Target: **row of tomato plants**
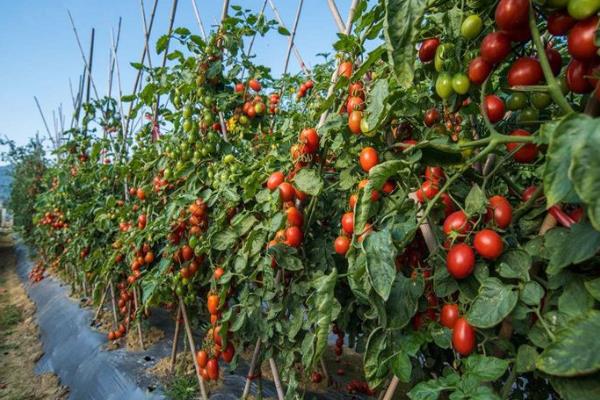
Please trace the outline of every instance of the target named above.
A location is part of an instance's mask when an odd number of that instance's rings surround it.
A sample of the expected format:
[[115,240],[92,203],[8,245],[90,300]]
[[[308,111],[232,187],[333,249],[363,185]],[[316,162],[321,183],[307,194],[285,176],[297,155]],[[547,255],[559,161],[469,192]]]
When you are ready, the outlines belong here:
[[[74,270],[101,289],[110,281],[119,284],[122,326],[108,336],[114,340],[125,334],[128,322],[153,306],[173,308],[181,298],[205,336],[196,354],[203,379],[218,379],[220,359],[235,368],[239,350],[262,342],[261,360],[276,359],[290,398],[301,395],[304,379],[320,380],[320,363],[332,332],[338,335],[334,353],[340,357],[345,346],[363,354],[366,384],[348,388],[371,394],[393,378],[405,382],[411,399],[434,399],[446,393],[452,398],[515,398],[529,394],[576,399],[597,397],[600,360],[595,331],[600,325],[600,279],[595,265],[600,244],[600,213],[597,152],[600,148],[596,70],[600,64],[596,42],[598,4],[589,0],[550,1],[543,5],[525,0],[465,1],[384,0],[375,4],[359,1],[351,35],[338,35],[335,58],[315,67],[308,76],[271,77],[267,68],[255,65],[243,50],[243,38],[257,31],[264,34],[276,24],[239,7],[206,42],[183,27],[158,40],[157,52],[166,52],[168,40],[180,45],[168,54],[169,67],[152,69],[135,63],[150,76],[141,92],[121,99],[135,104],[134,113],[148,112],[147,121],[131,139],[121,128],[127,125],[118,100],[105,98],[86,105],[81,126],[71,131],[46,174],[48,191],[37,195],[32,240],[46,262]],[[140,294],[140,308],[131,307],[134,287]]]

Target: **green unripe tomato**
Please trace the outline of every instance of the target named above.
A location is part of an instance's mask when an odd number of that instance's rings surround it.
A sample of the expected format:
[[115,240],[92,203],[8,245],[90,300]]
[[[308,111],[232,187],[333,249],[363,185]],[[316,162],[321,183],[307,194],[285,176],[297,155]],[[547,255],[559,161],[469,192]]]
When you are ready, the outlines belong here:
[[363,134],[364,135],[368,137],[372,137],[376,134],[375,130],[370,130],[370,128],[366,117],[365,117],[361,119],[360,126],[361,131]]
[[191,248],[195,248],[198,244],[198,238],[195,236],[191,236],[189,240],[188,244]]
[[194,129],[194,124],[192,120],[188,118],[186,118],[183,123],[183,128],[184,132],[189,133]]
[[470,85],[470,81],[469,79],[465,74],[461,73],[458,73],[453,76],[452,81],[452,89],[457,93],[462,95],[467,93],[469,90]]
[[171,169],[169,168],[165,168],[163,172],[163,175],[164,179],[169,180],[171,177]]
[[192,114],[192,107],[189,105],[185,105],[182,112],[184,118],[191,118]]
[[517,119],[518,123],[531,123],[539,120],[539,111],[533,108],[529,107],[524,109],[520,112],[520,113]]
[[452,79],[448,73],[440,73],[436,81],[435,86],[436,92],[440,98],[445,99],[449,98],[453,94],[452,83]]
[[543,110],[544,109],[551,104],[552,100],[551,96],[547,93],[537,92],[532,94],[531,98],[531,102],[534,107],[539,110]]
[[569,0],[567,9],[570,16],[578,20],[582,20],[587,18],[593,15],[597,12],[600,7],[600,0]]
[[527,103],[527,97],[524,93],[520,92],[513,92],[509,97],[506,102],[506,105],[507,109],[512,111],[519,110],[525,107]]
[[175,291],[178,296],[183,296],[184,292],[183,287],[181,286],[177,286],[176,290]]
[[239,117],[239,121],[240,125],[244,126],[248,125],[249,121],[248,117],[246,115],[242,115]]
[[227,164],[231,163],[235,161],[235,157],[231,154],[224,155],[223,162]]
[[465,39],[471,40],[475,38],[479,35],[481,31],[483,26],[483,22],[481,18],[477,15],[470,15],[464,20],[461,26],[461,34]]

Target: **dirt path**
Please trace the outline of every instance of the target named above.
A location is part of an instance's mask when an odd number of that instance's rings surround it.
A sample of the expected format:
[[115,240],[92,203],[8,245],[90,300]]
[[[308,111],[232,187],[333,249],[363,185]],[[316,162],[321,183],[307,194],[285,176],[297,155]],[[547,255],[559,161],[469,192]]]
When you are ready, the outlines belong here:
[[61,386],[56,375],[49,373],[38,375],[34,373],[35,364],[43,354],[41,344],[39,340],[39,332],[35,317],[35,306],[28,297],[15,271],[16,257],[13,249],[0,248],[0,400],[61,400],[67,398],[67,390]]

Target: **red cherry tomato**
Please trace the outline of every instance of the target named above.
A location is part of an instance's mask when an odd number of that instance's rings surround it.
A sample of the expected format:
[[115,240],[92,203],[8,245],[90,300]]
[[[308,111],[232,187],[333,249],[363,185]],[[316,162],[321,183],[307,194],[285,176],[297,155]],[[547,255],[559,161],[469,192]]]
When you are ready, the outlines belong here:
[[359,162],[361,167],[365,172],[369,172],[373,167],[379,163],[378,154],[374,148],[370,147],[366,147],[361,150],[359,158]]
[[353,111],[362,111],[364,108],[364,101],[361,97],[355,96],[351,96],[348,100],[346,104],[347,109],[346,109],[348,114],[349,114]]
[[303,223],[303,216],[301,212],[295,207],[289,207],[286,211],[288,225],[301,227]]
[[588,69],[588,65],[585,63],[576,59],[572,59],[570,63],[568,64],[566,74],[567,85],[570,90],[575,93],[580,94],[590,93],[593,89],[589,81],[586,77]]
[[288,246],[293,247],[298,247],[301,245],[303,238],[303,233],[301,229],[297,226],[292,226],[288,228],[287,228],[285,232],[286,241],[285,242]]
[[471,230],[471,225],[466,214],[460,210],[452,213],[445,219],[443,226],[443,230],[446,235],[455,234],[461,235],[465,235]]
[[504,196],[497,195],[489,198],[488,218],[492,219],[498,228],[504,229],[509,226],[512,220],[512,207],[508,201]]
[[290,183],[286,182],[282,182],[278,187],[281,200],[285,202],[293,201],[295,194],[294,188],[293,187]]
[[502,61],[510,53],[511,47],[510,39],[504,32],[492,32],[485,36],[480,47],[480,56],[486,61],[491,64],[496,64]]
[[445,304],[442,308],[440,315],[440,323],[447,328],[452,329],[459,317],[459,309],[457,304]]
[[345,255],[349,249],[350,245],[350,240],[348,237],[344,236],[338,236],[335,241],[334,244],[334,248],[336,253],[340,255],[345,256]]
[[418,55],[421,62],[428,62],[434,59],[437,48],[439,46],[440,42],[438,38],[431,38],[423,41],[419,50]]
[[556,36],[562,36],[566,35],[571,28],[576,24],[576,20],[570,16],[566,10],[562,10],[551,13],[548,17],[547,26],[549,33]]
[[527,86],[536,84],[543,78],[543,72],[539,63],[537,60],[529,57],[523,57],[516,60],[511,66],[508,73],[508,84],[511,86]]
[[475,249],[479,255],[486,259],[493,260],[497,258],[502,254],[504,246],[501,237],[495,231],[488,229],[483,229],[475,235],[473,244]]
[[598,48],[595,44],[595,40],[598,23],[598,18],[596,15],[585,20],[577,22],[570,31],[568,37],[568,51],[573,58],[580,60],[589,60],[597,57],[597,52]]
[[475,256],[471,247],[464,243],[457,243],[449,251],[447,257],[447,268],[451,276],[457,279],[463,279],[471,275],[475,265]]
[[482,58],[482,57],[478,57],[473,59],[469,65],[468,74],[469,80],[473,83],[479,85],[483,83],[487,78],[491,72],[493,66]]
[[474,350],[476,342],[476,336],[475,331],[465,318],[460,318],[456,320],[453,328],[452,337],[452,343],[454,348],[459,354],[463,356],[467,356]]
[[221,356],[223,360],[227,363],[231,362],[235,353],[235,349],[232,343],[228,342],[226,349],[222,352]]
[[437,184],[443,180],[445,176],[443,169],[441,167],[427,166],[425,170],[425,174],[426,180],[428,180]]
[[530,186],[524,190],[521,196],[521,200],[524,202],[528,201],[535,192],[537,189],[537,187],[533,185],[531,186]]
[[441,116],[439,112],[436,108],[432,108],[428,110],[427,111],[424,116],[424,122],[427,127],[431,127],[437,123],[441,120]]
[[268,178],[267,183],[267,188],[272,191],[273,191],[283,182],[284,182],[285,178],[283,173],[279,171],[276,172],[275,172]]
[[219,376],[219,369],[218,360],[214,358],[213,358],[208,361],[206,366],[207,374],[210,380],[217,380]]
[[346,212],[342,217],[342,218],[341,222],[343,231],[350,235],[353,233],[354,225],[354,217],[353,212]]
[[505,107],[504,103],[502,99],[495,95],[487,95],[484,100],[483,108],[491,123],[495,123],[503,119],[505,112]]
[[523,26],[528,23],[529,9],[529,0],[501,0],[498,4],[495,11],[495,20],[496,24],[500,30],[509,31]]
[[308,129],[303,129],[299,136],[299,142],[303,144],[302,150],[306,154],[313,154],[318,150],[319,146],[319,136],[314,128],[306,128]]
[[[513,157],[517,162],[524,163],[529,163],[533,162],[536,158],[538,153],[538,148],[535,144],[531,143],[524,144],[520,143],[509,143],[505,146],[510,153],[521,146],[519,150],[514,153]],[[530,136],[530,133],[522,129],[518,129],[511,132],[510,136]]]
[[555,49],[551,47],[546,47],[545,52],[550,65],[552,71],[554,75],[555,76],[559,75],[560,72],[562,68],[562,58],[559,52]]
[[438,185],[434,182],[426,180],[416,192],[416,196],[419,203],[423,203],[426,199],[431,200],[439,191]]

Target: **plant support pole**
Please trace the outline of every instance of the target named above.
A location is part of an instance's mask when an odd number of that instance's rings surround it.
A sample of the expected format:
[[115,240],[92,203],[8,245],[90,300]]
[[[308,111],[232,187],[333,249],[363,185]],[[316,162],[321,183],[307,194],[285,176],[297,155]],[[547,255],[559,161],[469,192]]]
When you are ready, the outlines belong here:
[[278,397],[278,400],[284,400],[285,397],[281,383],[279,373],[275,361],[272,356],[269,360],[270,365],[273,378],[275,384]]
[[200,373],[200,368],[196,358],[195,349],[195,345],[192,332],[189,321],[183,298],[179,295],[179,305],[182,316],[183,316],[184,324],[193,361],[195,369],[201,392],[202,397],[204,400],[208,400],[207,394],[203,379]]
[[174,367],[176,362],[178,342],[179,342],[180,320],[182,317],[181,307],[178,305],[177,309],[176,320],[175,331],[174,335],[171,355],[170,362],[170,372],[173,373]]
[[[145,348],[143,339],[143,335],[141,323],[141,316],[142,315],[138,316],[137,329],[139,338],[139,342],[142,350],[146,349]],[[137,314],[140,310],[139,307],[138,296],[138,292],[136,287],[133,288],[134,294],[134,306]]]
[[251,383],[254,377],[254,372],[259,352],[260,352],[260,348],[261,342],[258,338],[254,348],[254,349],[246,380],[243,392],[241,398],[245,399],[248,394],[250,389]]

